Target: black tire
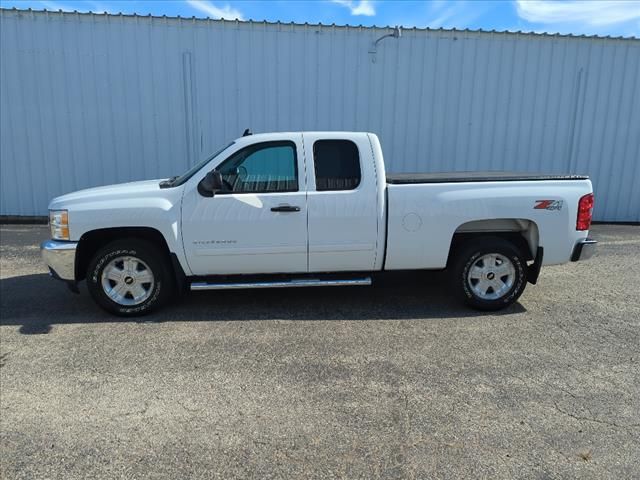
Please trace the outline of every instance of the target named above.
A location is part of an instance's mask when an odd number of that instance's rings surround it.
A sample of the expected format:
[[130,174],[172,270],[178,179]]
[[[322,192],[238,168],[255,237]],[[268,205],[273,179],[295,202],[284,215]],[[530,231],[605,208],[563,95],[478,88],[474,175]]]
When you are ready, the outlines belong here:
[[[527,283],[527,269],[526,258],[518,247],[508,241],[498,237],[492,237],[486,236],[469,240],[458,248],[455,253],[449,270],[451,286],[456,297],[463,302],[475,309],[486,311],[493,311],[503,309],[514,303],[524,291]],[[500,295],[496,298],[488,299],[479,295],[477,291],[482,289],[477,279],[472,279],[469,274],[472,267],[483,266],[483,256],[494,254],[502,256],[498,259],[505,258],[511,263],[514,272],[512,276],[506,275],[502,277],[498,274],[490,271],[486,275],[489,282],[495,279],[505,286],[505,291],[501,293],[490,287],[485,291],[485,296]],[[507,286],[510,278],[513,278],[511,285]]]
[[[131,238],[113,241],[98,251],[90,261],[86,276],[88,290],[96,303],[105,310],[118,316],[131,317],[145,315],[165,304],[170,297],[174,288],[174,282],[167,256],[151,243],[140,239]],[[103,285],[103,273],[105,269],[113,261],[122,257],[133,258],[142,262],[137,265],[145,264],[150,269],[153,276],[153,283],[145,283],[146,292],[144,301],[129,305],[124,305],[115,301],[107,294]],[[125,301],[135,302],[135,298],[131,297]]]

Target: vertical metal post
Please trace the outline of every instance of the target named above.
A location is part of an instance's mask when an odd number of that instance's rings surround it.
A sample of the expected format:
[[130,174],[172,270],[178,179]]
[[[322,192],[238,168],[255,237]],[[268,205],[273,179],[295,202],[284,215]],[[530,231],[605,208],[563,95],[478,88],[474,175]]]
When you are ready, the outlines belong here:
[[198,161],[197,154],[198,150],[197,145],[197,137],[195,134],[197,120],[195,108],[195,91],[192,55],[190,51],[185,51],[182,56],[183,70],[183,87],[184,105],[185,133],[187,166],[191,167]]

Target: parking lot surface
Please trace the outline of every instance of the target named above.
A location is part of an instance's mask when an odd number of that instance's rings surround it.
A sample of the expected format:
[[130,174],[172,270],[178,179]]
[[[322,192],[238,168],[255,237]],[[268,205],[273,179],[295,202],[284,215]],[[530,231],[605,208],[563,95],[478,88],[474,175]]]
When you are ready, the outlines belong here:
[[448,294],[441,274],[416,275],[368,287],[194,293],[156,314],[139,320],[119,319],[97,309],[82,286],[80,296],[69,292],[63,284],[49,278],[39,259],[38,243],[48,236],[46,226],[2,226],[0,272],[1,316],[0,339],[0,465],[2,478],[116,479],[157,478],[617,478],[640,478],[640,226],[597,225],[592,234],[600,242],[598,256],[586,262],[544,268],[537,286],[529,285],[519,303],[498,314],[478,313],[457,305]]

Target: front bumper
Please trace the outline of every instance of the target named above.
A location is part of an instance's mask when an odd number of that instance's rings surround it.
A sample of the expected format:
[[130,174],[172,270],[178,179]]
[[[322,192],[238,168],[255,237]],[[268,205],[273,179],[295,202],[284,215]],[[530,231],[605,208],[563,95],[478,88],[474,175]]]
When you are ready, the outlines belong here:
[[78,242],[46,240],[40,246],[42,256],[44,263],[48,266],[51,275],[55,278],[62,280],[75,282],[75,261]]
[[572,262],[589,259],[595,254],[597,246],[598,241],[588,238],[581,240],[575,245],[571,259]]

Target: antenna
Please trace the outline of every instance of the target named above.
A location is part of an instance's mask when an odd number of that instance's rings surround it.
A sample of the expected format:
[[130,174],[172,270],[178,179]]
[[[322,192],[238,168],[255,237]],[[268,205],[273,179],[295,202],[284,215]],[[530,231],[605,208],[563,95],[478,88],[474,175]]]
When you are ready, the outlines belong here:
[[252,135],[252,133],[248,127],[244,132],[242,136],[243,136],[243,137]]

